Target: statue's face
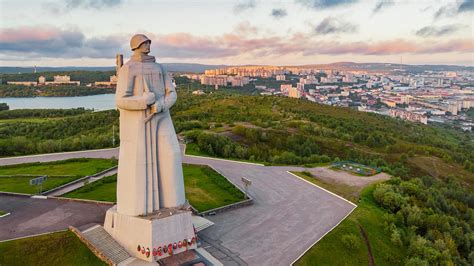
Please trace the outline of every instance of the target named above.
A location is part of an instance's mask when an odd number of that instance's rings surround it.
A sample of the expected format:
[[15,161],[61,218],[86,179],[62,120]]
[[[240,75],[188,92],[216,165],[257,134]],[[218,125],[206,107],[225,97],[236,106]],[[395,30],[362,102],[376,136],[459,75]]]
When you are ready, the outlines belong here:
[[151,42],[149,41],[145,41],[147,42],[143,42],[135,51],[139,52],[140,53],[148,54],[150,51]]

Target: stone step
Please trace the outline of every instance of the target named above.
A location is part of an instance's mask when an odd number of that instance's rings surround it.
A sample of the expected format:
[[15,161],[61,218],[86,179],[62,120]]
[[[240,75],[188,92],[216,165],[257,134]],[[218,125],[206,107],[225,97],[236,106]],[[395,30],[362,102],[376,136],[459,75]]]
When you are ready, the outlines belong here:
[[131,257],[128,253],[119,243],[115,241],[109,233],[105,231],[105,229],[100,225],[96,225],[81,232],[84,237],[87,241],[103,254],[103,255],[107,257],[116,265],[130,258]]
[[193,215],[192,217],[192,221],[194,226],[196,230],[196,232],[199,232],[215,224],[211,221],[205,218],[198,216]]

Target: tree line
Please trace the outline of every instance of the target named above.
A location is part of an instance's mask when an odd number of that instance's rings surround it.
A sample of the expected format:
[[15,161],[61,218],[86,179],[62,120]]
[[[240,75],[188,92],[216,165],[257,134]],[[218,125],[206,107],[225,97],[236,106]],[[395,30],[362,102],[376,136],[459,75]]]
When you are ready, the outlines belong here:
[[38,81],[40,76],[44,76],[47,81],[53,81],[55,75],[67,75],[71,77],[71,80],[79,81],[83,84],[92,83],[96,81],[109,81],[110,77],[115,74],[115,71],[88,71],[82,70],[80,71],[51,71],[34,73],[30,73],[10,74],[0,73],[0,79],[5,83],[8,81]]
[[111,88],[95,87],[80,86],[72,85],[48,85],[39,87],[35,86],[16,85],[12,85],[0,84],[0,97],[36,97],[40,96],[47,97],[65,97],[82,96],[115,93],[115,89]]

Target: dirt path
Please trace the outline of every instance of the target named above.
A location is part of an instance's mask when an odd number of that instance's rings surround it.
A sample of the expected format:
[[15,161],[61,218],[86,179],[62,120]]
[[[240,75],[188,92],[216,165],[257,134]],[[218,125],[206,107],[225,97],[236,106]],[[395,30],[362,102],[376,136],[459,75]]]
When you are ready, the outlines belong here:
[[361,189],[372,183],[379,181],[389,180],[391,176],[388,174],[383,172],[372,176],[358,176],[348,172],[340,170],[338,171],[334,170],[326,166],[324,167],[309,168],[305,171],[308,171],[315,176],[329,183],[342,183],[351,186],[355,186]]
[[373,256],[370,243],[367,235],[365,231],[361,225],[359,224],[360,231],[364,239],[364,241],[366,244],[368,251],[368,261],[369,266],[375,266],[375,262]]

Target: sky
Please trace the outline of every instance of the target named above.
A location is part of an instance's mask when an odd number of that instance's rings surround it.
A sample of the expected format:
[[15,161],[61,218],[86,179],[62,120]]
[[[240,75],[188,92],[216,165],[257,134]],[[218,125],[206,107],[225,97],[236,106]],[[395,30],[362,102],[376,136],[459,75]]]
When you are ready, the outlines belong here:
[[255,0],[87,0],[0,0],[0,66],[111,66],[115,64],[115,55],[120,52],[127,58],[131,54],[129,40],[135,33],[144,33],[152,40],[151,53],[161,62],[240,65],[247,64],[274,65],[296,65],[341,62],[382,62],[386,63],[474,65],[474,0],[418,0],[291,0],[277,1]]

